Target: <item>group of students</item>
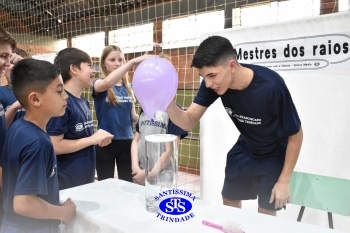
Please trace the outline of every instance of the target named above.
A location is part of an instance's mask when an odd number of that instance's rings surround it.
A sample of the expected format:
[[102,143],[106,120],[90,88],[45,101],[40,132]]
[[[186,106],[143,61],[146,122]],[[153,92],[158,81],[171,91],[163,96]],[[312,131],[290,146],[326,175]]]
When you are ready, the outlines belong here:
[[[166,110],[168,125],[167,129],[144,128],[144,124],[137,124],[135,136],[132,131],[132,123],[138,121],[150,121],[145,115],[137,116],[134,103],[135,99],[126,75],[133,66],[154,55],[145,54],[126,62],[120,49],[114,46],[107,46],[102,53],[101,62],[103,77],[95,80],[90,57],[83,51],[73,48],[68,48],[59,52],[53,64],[33,59],[22,59],[12,52],[16,45],[15,41],[9,33],[0,27],[0,72],[11,63],[15,64],[11,73],[12,91],[26,112],[23,117],[13,122],[7,133],[0,160],[2,168],[2,182],[5,212],[0,232],[58,232],[58,222],[69,223],[74,216],[76,206],[69,198],[60,206],[59,201],[59,189],[72,187],[94,181],[95,149],[97,150],[96,165],[97,175],[100,180],[114,176],[115,161],[117,161],[119,178],[144,184],[144,161],[139,157],[143,150],[144,135],[148,133],[170,133],[178,135],[178,140],[198,123],[210,105],[220,97],[228,115],[241,134],[227,155],[225,178],[222,191],[223,204],[235,207],[242,207],[242,200],[258,199],[258,212],[273,215],[288,204],[290,194],[289,185],[291,176],[298,159],[303,139],[303,132],[300,119],[290,93],[282,77],[274,71],[262,66],[250,64],[240,64],[237,60],[235,49],[227,38],[219,36],[211,36],[202,41],[196,50],[191,66],[197,69],[203,79],[193,102],[186,111],[180,109],[174,98]],[[92,88],[99,129],[94,133],[89,103],[80,95],[85,88]],[[1,124],[1,139],[5,138],[7,127],[5,119],[4,108],[0,105]],[[247,118],[257,119],[256,123],[243,120]]]
[[[144,185],[145,173],[142,153],[145,134],[154,133],[168,133],[178,135],[179,139],[186,136],[187,132],[172,124],[169,118],[163,118],[165,124],[147,124],[148,128],[141,126],[143,121],[151,121],[143,112],[138,116],[135,109],[135,98],[127,74],[135,65],[155,55],[145,54],[126,62],[123,53],[117,46],[109,45],[102,51],[101,62],[102,77],[96,79],[90,56],[84,51],[74,48],[67,48],[59,51],[53,63],[34,59],[28,59],[15,53],[16,41],[5,29],[0,27],[0,71],[5,71],[9,86],[0,88],[0,100],[12,97],[11,101],[6,104],[6,109],[0,104],[1,122],[1,135],[2,151],[0,159],[4,214],[0,232],[58,232],[61,221],[66,224],[74,218],[76,206],[69,198],[61,205],[59,201],[59,190],[94,182],[96,170],[98,180],[113,178],[117,167],[119,179]],[[85,88],[91,88],[98,121],[98,129],[95,133],[89,102],[81,95]],[[8,110],[12,112],[11,122],[6,123]],[[135,138],[132,125],[137,121]],[[159,129],[158,125],[167,125]]]

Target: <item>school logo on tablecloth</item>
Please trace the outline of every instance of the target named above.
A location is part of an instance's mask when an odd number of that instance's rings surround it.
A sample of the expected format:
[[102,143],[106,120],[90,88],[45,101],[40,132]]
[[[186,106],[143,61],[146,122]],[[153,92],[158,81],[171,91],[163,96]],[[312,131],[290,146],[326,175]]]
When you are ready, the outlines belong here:
[[170,189],[172,190],[167,190],[160,193],[153,198],[157,201],[160,201],[159,206],[159,210],[156,215],[160,220],[168,222],[184,222],[189,220],[195,217],[194,213],[191,211],[193,206],[192,203],[196,198],[193,194],[187,191],[183,190],[175,189]]

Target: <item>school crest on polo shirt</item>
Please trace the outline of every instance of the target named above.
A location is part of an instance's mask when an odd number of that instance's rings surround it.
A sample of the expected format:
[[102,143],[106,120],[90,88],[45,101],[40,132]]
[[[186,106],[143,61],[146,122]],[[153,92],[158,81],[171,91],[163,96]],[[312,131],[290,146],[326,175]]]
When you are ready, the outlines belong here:
[[228,115],[231,117],[233,116],[233,110],[231,108],[225,107],[225,109]]
[[78,132],[82,131],[84,128],[83,124],[81,123],[79,123],[75,125],[75,131]]

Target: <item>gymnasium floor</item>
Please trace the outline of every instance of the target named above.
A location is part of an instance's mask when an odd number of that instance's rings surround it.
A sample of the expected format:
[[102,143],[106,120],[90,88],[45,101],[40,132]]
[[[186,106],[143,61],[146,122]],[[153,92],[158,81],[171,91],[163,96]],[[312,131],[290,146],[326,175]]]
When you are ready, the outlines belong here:
[[200,197],[200,176],[193,174],[183,172],[179,172],[178,174],[178,178],[177,187],[179,189],[185,190],[192,193],[194,195],[198,197]]

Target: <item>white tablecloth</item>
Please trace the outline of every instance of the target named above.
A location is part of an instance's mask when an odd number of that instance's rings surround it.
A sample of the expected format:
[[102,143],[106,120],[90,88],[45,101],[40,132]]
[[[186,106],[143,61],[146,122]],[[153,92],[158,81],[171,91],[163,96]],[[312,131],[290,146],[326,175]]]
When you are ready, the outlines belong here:
[[132,233],[146,232],[159,233],[179,232],[184,233],[190,232],[201,233],[216,233],[220,231],[202,225],[202,220],[206,220],[220,224],[227,220],[242,224],[246,233],[337,233],[338,231],[326,228],[285,219],[261,214],[222,205],[214,205],[204,201],[196,199],[193,203],[192,211],[195,217],[185,222],[166,222],[159,219],[156,213],[150,213],[145,210],[145,187],[120,180],[112,179],[102,181],[60,191],[60,198],[62,203],[70,196],[77,206],[77,214],[75,220],[70,224],[61,228],[63,232],[85,233],[88,232],[115,233],[119,232]]

